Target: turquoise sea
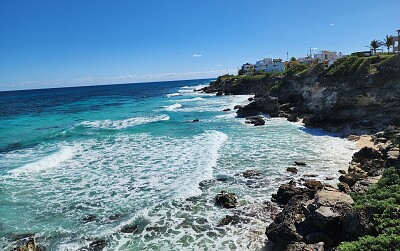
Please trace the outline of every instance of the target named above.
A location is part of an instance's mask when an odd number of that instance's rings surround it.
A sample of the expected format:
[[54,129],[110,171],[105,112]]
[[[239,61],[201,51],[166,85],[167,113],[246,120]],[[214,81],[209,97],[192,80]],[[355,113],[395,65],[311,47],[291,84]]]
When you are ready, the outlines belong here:
[[[180,81],[6,92],[0,92],[0,250],[11,250],[23,235],[34,234],[36,241],[51,250],[76,250],[96,240],[106,240],[106,250],[261,250],[264,246],[266,226],[272,219],[264,204],[282,183],[301,178],[305,174],[315,174],[316,178],[325,182],[327,176],[338,178],[338,169],[346,169],[355,148],[353,143],[343,139],[326,135],[323,131],[306,129],[299,123],[291,123],[283,119],[267,119],[265,126],[255,127],[244,123],[244,119],[236,118],[233,107],[238,104],[247,104],[249,96],[218,96],[192,91],[208,84],[210,80]],[[222,190],[238,194],[240,205],[237,209],[225,209],[214,206],[214,196]],[[243,221],[236,225],[218,226],[219,221],[226,215],[239,214]],[[308,165],[300,168],[299,174],[291,175],[285,171],[296,160],[306,161]],[[247,170],[259,170],[263,175],[256,179],[247,179],[239,174]],[[135,234],[119,232],[122,227],[137,224],[139,229]],[[197,118],[200,122],[190,122]],[[228,107],[231,111],[223,112]]]

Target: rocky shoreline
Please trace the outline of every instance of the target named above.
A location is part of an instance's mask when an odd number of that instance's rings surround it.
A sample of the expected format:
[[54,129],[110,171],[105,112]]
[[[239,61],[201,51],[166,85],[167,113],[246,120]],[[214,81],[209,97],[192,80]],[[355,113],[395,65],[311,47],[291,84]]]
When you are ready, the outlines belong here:
[[[274,243],[274,249],[291,251],[302,250],[334,250],[342,241],[354,241],[363,236],[374,234],[369,211],[353,207],[354,203],[352,196],[366,193],[370,185],[378,182],[386,168],[393,167],[400,169],[400,154],[399,150],[400,134],[400,56],[394,56],[391,61],[372,66],[378,71],[373,74],[360,75],[358,71],[348,75],[338,76],[334,74],[329,75],[323,65],[315,65],[301,75],[268,76],[261,78],[236,78],[228,76],[219,77],[216,81],[201,90],[207,93],[214,93],[218,96],[236,94],[255,94],[254,98],[249,99],[250,103],[244,106],[235,106],[237,117],[246,118],[246,122],[260,127],[265,123],[260,115],[267,114],[271,117],[285,117],[288,121],[295,122],[302,120],[307,127],[319,127],[329,131],[333,131],[350,140],[362,140],[366,145],[354,154],[347,171],[340,170],[341,175],[336,188],[313,179],[293,180],[286,184],[282,184],[272,199],[278,205],[283,208],[266,229],[267,238]],[[216,205],[221,196],[226,196],[225,200],[233,200],[230,205],[234,205],[236,199],[234,194],[223,193],[216,196]],[[220,223],[233,222],[238,220],[232,215]],[[291,167],[286,171],[297,173],[297,168]],[[294,163],[299,166],[307,163]]]

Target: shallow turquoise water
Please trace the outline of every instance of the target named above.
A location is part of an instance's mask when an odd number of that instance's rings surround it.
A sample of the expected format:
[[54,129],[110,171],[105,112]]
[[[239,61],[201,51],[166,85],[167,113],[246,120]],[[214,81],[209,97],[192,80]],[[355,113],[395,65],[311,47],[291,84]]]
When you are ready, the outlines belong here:
[[[327,176],[337,176],[337,170],[345,168],[355,148],[352,143],[342,139],[325,135],[322,131],[305,129],[300,124],[290,123],[282,119],[269,119],[264,127],[255,127],[245,124],[243,119],[235,118],[234,105],[247,103],[247,96],[217,96],[192,91],[209,82],[204,80],[125,85],[88,87],[0,93],[0,104],[3,108],[0,114],[0,248],[7,250],[13,246],[16,234],[35,233],[37,241],[47,246],[49,250],[75,250],[99,238],[107,240],[107,250],[259,250],[263,247],[265,226],[272,218],[263,208],[263,202],[267,201],[280,184],[305,174],[316,174],[321,181]],[[214,195],[223,189],[239,194],[240,208],[227,210],[215,207],[213,203]],[[217,227],[218,223],[226,214],[244,212],[245,223],[234,226]],[[290,176],[285,170],[295,160],[304,160],[309,164],[296,176]],[[251,169],[263,172],[263,177],[255,181],[247,180],[236,174]],[[134,234],[123,234],[118,231],[127,224],[139,224],[139,231]],[[227,177],[227,182],[215,181],[216,177]],[[231,112],[222,112],[226,108],[232,108]],[[198,123],[188,122],[194,119],[200,119]],[[206,180],[214,180],[206,183],[199,184]]]

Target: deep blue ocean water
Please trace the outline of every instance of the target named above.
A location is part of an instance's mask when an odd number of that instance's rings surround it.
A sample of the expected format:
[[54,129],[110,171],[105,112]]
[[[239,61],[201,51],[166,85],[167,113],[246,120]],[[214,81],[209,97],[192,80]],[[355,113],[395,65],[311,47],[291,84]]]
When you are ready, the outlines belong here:
[[[9,250],[17,244],[18,235],[35,234],[36,240],[51,250],[76,250],[97,239],[106,239],[108,250],[259,250],[263,247],[265,226],[272,220],[263,205],[280,184],[293,178],[312,173],[322,180],[327,176],[337,177],[337,170],[346,168],[354,149],[353,143],[326,135],[322,131],[305,129],[301,124],[288,122],[283,119],[269,119],[263,127],[254,127],[235,117],[234,105],[248,103],[247,96],[218,96],[192,91],[208,84],[209,80],[180,81],[38,90],[7,92],[0,92],[0,250]],[[224,209],[214,206],[213,197],[222,189],[239,195],[240,205],[238,209]],[[226,214],[242,213],[244,220],[241,224],[218,227],[218,223]],[[295,160],[305,160],[309,165],[295,177],[285,171]],[[259,170],[263,174],[258,180],[248,180],[237,174],[251,169]],[[120,233],[121,227],[137,223],[139,231],[134,234]],[[223,176],[227,181],[216,181]],[[227,107],[233,110],[223,112]],[[194,119],[201,120],[193,124]]]

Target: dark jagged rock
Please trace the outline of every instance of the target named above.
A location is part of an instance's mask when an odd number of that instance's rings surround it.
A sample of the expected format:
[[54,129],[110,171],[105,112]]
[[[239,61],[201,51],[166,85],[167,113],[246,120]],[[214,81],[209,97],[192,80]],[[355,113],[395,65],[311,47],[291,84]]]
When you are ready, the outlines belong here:
[[319,190],[323,188],[323,186],[321,182],[320,181],[312,180],[307,180],[304,182],[304,186],[310,189]]
[[85,215],[81,220],[82,222],[87,223],[95,221],[97,218],[95,215],[89,214],[90,215]]
[[240,107],[237,111],[238,118],[239,117],[245,117],[258,115],[263,114],[268,114],[272,116],[277,116],[278,114],[278,99],[276,98],[271,97],[267,96],[263,96],[255,100],[249,104],[245,106]]
[[247,99],[249,100],[247,101],[253,101],[255,99],[251,97]]
[[223,92],[222,91],[218,91],[216,94],[216,96],[222,96],[223,94]]
[[298,166],[306,166],[307,164],[305,162],[299,161],[294,161],[294,164]]
[[199,119],[195,119],[190,122],[199,122]]
[[250,116],[252,117],[247,117],[246,119],[246,123],[253,124],[255,126],[260,126],[265,124],[265,120],[260,116]]
[[348,173],[344,170],[339,170],[338,172],[341,174],[345,174]]
[[313,244],[322,242],[331,247],[337,245],[340,241],[355,240],[359,236],[368,233],[369,229],[365,216],[352,208],[353,201],[349,195],[340,192],[332,188],[324,188],[316,193],[312,199],[304,195],[297,195],[291,198],[281,213],[279,213],[271,224],[267,227],[266,232],[269,239],[276,244],[283,250],[290,250],[291,244],[296,243]]
[[380,152],[372,148],[368,147],[365,147],[360,150],[353,155],[353,160],[356,162],[361,163],[362,161],[374,159],[380,159],[382,156]]
[[229,216],[231,215],[226,215],[218,224],[218,226],[222,226],[231,224],[234,225],[239,223],[240,221],[240,217],[237,215]]
[[224,112],[231,111],[231,110],[232,109],[228,108],[223,110]]
[[94,241],[87,246],[88,247],[84,247],[80,249],[78,250],[80,251],[101,251],[105,248],[107,244],[105,240],[104,239],[100,239],[95,241]]
[[305,195],[310,198],[314,197],[315,191],[307,188],[301,188],[291,184],[282,184],[279,188],[276,194],[273,194],[272,197],[273,201],[284,204],[288,203],[290,199],[297,195]]
[[138,226],[136,225],[128,225],[123,227],[122,227],[120,231],[120,232],[125,233],[134,233],[138,230]]
[[346,193],[350,193],[351,191],[350,187],[347,183],[341,182],[337,184],[339,190]]
[[358,180],[362,179],[363,176],[358,174],[353,173],[349,173],[349,174],[342,175],[339,177],[339,181],[348,184],[351,188]]
[[289,167],[285,170],[292,173],[297,174],[298,170],[297,168],[293,167]]
[[311,244],[307,244],[303,242],[294,242],[296,243],[291,243],[286,247],[284,251],[324,251],[324,243],[322,242]]
[[258,177],[262,175],[262,173],[256,170],[248,170],[242,173],[243,177],[247,178],[251,178]]
[[242,105],[236,105],[234,106],[234,110],[235,110],[239,109],[243,107]]
[[236,194],[232,193],[229,193],[225,191],[221,191],[220,193],[216,195],[215,200],[215,204],[222,207],[227,208],[235,208],[238,204],[237,198]]

